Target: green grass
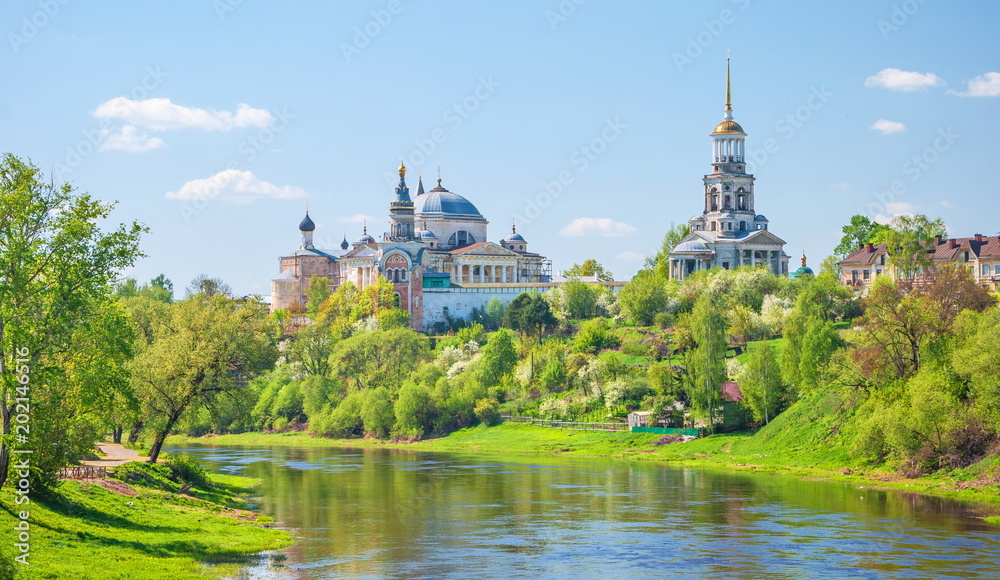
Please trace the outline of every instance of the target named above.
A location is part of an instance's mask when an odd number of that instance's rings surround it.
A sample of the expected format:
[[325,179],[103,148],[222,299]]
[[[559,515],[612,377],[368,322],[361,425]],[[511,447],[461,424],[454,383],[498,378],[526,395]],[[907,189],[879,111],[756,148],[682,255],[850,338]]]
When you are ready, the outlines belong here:
[[[287,531],[259,527],[271,520],[232,507],[246,507],[244,497],[257,482],[248,478],[211,474],[212,487],[208,489],[194,488],[197,498],[139,486],[131,486],[138,494],[133,497],[112,492],[94,483],[67,481],[50,497],[32,497],[30,505],[16,505],[9,484],[0,494],[3,528],[9,531],[20,510],[27,509],[30,514],[30,565],[14,564],[22,579],[67,578],[102,580],[213,578],[233,576],[248,563],[248,556],[267,550],[284,548],[292,544]],[[4,545],[4,553],[9,555],[10,548]]]

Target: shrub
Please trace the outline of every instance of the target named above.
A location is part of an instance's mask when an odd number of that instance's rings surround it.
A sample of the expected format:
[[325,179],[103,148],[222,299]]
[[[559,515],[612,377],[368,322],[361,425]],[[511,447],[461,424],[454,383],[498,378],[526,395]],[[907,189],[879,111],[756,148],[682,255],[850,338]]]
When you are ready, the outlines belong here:
[[210,487],[211,483],[208,477],[206,470],[193,458],[182,456],[172,456],[168,459],[167,463],[173,474],[173,480],[201,487]]

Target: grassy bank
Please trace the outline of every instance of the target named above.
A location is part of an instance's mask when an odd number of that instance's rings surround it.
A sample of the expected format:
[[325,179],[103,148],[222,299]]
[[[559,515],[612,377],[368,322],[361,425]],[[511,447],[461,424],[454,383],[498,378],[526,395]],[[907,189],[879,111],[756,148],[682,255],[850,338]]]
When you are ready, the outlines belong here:
[[677,466],[787,474],[803,477],[842,481],[861,487],[903,491],[950,498],[980,504],[1000,505],[1000,457],[993,456],[965,469],[909,479],[899,476],[892,465],[872,466],[851,458],[847,436],[842,433],[850,427],[850,417],[833,409],[842,403],[835,395],[819,393],[797,404],[759,431],[715,435],[688,442],[659,445],[660,435],[638,433],[569,431],[514,423],[460,430],[442,438],[402,444],[366,439],[335,440],[311,437],[306,433],[246,434],[196,438],[173,437],[168,442],[182,445],[187,442],[206,444],[260,446],[391,448],[445,452],[497,454],[544,454],[616,458],[663,463]]
[[3,554],[10,557],[15,532],[11,531],[19,511],[26,509],[30,514],[30,565],[13,564],[18,579],[65,578],[84,578],[93,580],[219,578],[236,575],[251,555],[266,550],[284,548],[292,543],[286,531],[260,527],[270,521],[244,509],[248,505],[245,499],[257,481],[246,478],[212,474],[210,486],[192,488],[195,497],[113,480],[97,482],[66,481],[52,497],[32,497],[29,505],[16,505],[9,484],[0,495],[4,524]]

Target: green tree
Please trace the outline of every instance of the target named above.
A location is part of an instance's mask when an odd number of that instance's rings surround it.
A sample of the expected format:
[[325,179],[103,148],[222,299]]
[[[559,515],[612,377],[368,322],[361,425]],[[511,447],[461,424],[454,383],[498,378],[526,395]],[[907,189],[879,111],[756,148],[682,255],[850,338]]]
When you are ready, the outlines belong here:
[[820,386],[820,379],[833,353],[844,344],[832,322],[814,318],[810,323],[802,340],[801,349],[799,357],[799,376],[801,380],[799,387],[803,390],[813,390]]
[[773,348],[767,343],[763,343],[751,352],[746,364],[741,367],[738,378],[738,382],[744,395],[743,404],[749,409],[754,420],[758,422],[762,421],[766,424],[781,411],[786,394],[786,386],[782,379],[779,365]]
[[669,228],[664,236],[660,249],[655,256],[647,257],[645,264],[645,269],[654,271],[659,276],[664,279],[669,278],[669,255],[680,241],[690,234],[690,225],[686,223],[678,225],[671,221]]
[[934,247],[935,236],[948,234],[943,219],[930,220],[926,215],[898,215],[891,220],[888,230],[880,233],[882,240],[886,243],[887,263],[894,268],[898,277],[912,280],[918,273],[932,265],[932,257],[927,251]]
[[595,259],[587,259],[581,264],[575,264],[563,273],[568,277],[584,277],[595,276],[601,280],[612,281],[614,278],[612,273],[604,268],[602,264]]
[[636,275],[621,291],[618,296],[618,302],[624,314],[638,325],[647,326],[653,323],[656,314],[666,311],[668,303],[668,295],[666,289],[666,279],[652,270],[641,270]]
[[[69,184],[57,185],[46,180],[37,168],[7,153],[0,163],[0,295],[0,415],[2,419],[0,438],[0,488],[6,481],[12,447],[20,445],[13,441],[11,422],[15,415],[17,398],[30,395],[32,407],[32,432],[49,426],[56,439],[49,445],[33,444],[33,464],[41,465],[45,454],[56,453],[63,442],[79,449],[77,441],[60,441],[60,432],[71,438],[75,433],[69,429],[56,429],[65,418],[48,415],[47,394],[58,394],[58,384],[51,382],[50,376],[59,369],[51,354],[73,349],[72,337],[80,325],[98,315],[117,272],[132,265],[141,254],[138,250],[139,240],[145,228],[136,222],[103,231],[99,225],[110,216],[114,206],[75,192]],[[74,421],[81,415],[71,412],[67,420]],[[21,377],[28,377],[28,386],[21,384]]]
[[833,252],[842,257],[857,249],[862,245],[879,242],[882,240],[878,237],[889,227],[870,220],[867,216],[861,215],[853,215],[849,224],[842,227],[843,236],[840,242]]
[[579,330],[574,338],[573,349],[576,352],[589,353],[593,354],[603,350],[616,347],[619,343],[618,339],[613,334],[608,327],[607,321],[603,318],[595,318],[582,323]]
[[408,328],[397,328],[389,330],[378,330],[371,332],[358,334],[339,342],[330,354],[330,363],[333,375],[339,377],[345,385],[358,390],[383,386],[393,391],[408,374],[422,362],[429,359],[429,349],[426,339]]
[[995,306],[981,313],[970,310],[963,311],[958,317],[955,323],[955,348],[952,355],[952,364],[955,371],[969,386],[969,397],[976,412],[990,427],[995,432],[1000,433],[1000,383],[997,379],[1000,375],[1000,349],[991,347],[1000,333],[1000,308]]
[[696,346],[685,357],[690,386],[689,391],[693,409],[707,418],[710,431],[714,432],[717,411],[721,404],[721,387],[726,377],[725,359],[726,349],[726,322],[709,294],[703,294],[696,302],[691,315],[691,327],[693,339]]
[[489,387],[501,384],[505,377],[509,376],[517,362],[517,353],[512,339],[509,333],[503,329],[492,334],[482,351],[482,357],[479,362],[476,371],[476,377],[484,386]]
[[149,455],[151,464],[156,462],[164,440],[184,413],[195,403],[208,404],[221,393],[246,388],[250,380],[273,365],[277,357],[277,350],[272,337],[266,305],[256,300],[237,300],[217,292],[213,294],[197,293],[185,300],[172,304],[163,318],[153,321],[153,340],[137,354],[131,365],[133,384],[150,420],[157,425]]
[[504,325],[524,335],[536,335],[540,343],[543,334],[546,330],[555,326],[558,322],[552,313],[548,303],[540,294],[533,292],[526,292],[517,296],[507,308],[504,320]]
[[321,304],[332,294],[330,279],[322,276],[311,276],[306,295],[307,299],[306,308],[308,316],[314,320],[318,317]]
[[597,305],[603,289],[600,285],[583,283],[576,279],[572,279],[563,284],[561,288],[564,294],[566,302],[566,307],[570,318],[578,320],[591,318],[597,315]]
[[368,391],[362,403],[360,413],[365,433],[378,438],[387,438],[395,422],[395,416],[390,391],[384,387],[379,387]]
[[394,406],[395,422],[392,430],[393,434],[399,437],[411,439],[419,439],[432,429],[435,417],[437,411],[432,396],[426,387],[407,381],[400,389]]

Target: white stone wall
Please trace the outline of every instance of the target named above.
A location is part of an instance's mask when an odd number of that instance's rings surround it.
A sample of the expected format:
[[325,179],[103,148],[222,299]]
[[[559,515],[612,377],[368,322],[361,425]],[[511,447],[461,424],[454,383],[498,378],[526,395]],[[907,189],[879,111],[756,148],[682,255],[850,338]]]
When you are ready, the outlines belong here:
[[495,297],[499,298],[506,306],[523,292],[536,291],[543,293],[548,291],[548,287],[507,286],[490,288],[457,288],[441,289],[423,288],[423,305],[424,329],[428,330],[434,323],[447,321],[444,314],[446,307],[452,319],[469,319],[474,307],[480,311]]

